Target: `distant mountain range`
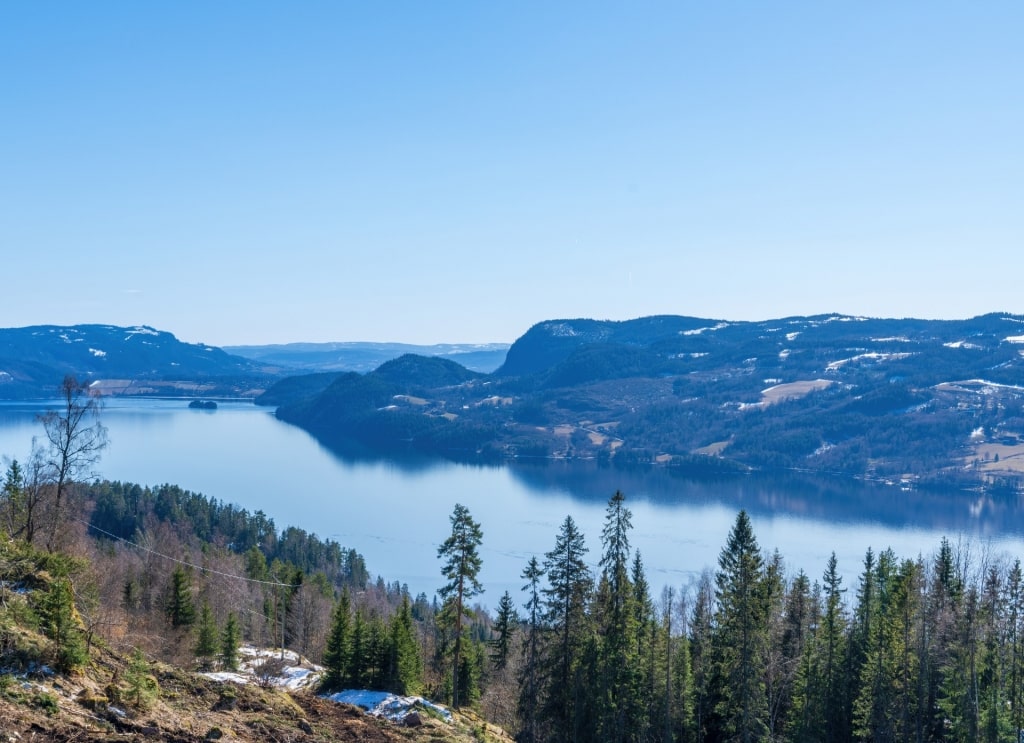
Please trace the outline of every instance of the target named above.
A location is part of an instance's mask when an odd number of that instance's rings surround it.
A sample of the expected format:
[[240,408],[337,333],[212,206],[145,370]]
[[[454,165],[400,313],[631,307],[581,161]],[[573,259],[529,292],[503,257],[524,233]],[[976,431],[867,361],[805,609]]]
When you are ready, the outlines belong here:
[[620,322],[581,319],[548,321],[535,325],[509,348],[504,365],[489,375],[464,374],[436,359],[408,356],[370,373],[293,378],[270,389],[263,401],[279,405],[278,417],[306,428],[334,448],[391,454],[415,452],[471,461],[515,457],[593,458],[611,463],[655,462],[713,472],[788,469],[834,472],[919,486],[932,482],[1012,486],[1024,472],[1024,315],[992,314],[967,320],[877,319],[832,314],[744,323],[667,315]]
[[453,359],[472,371],[491,372],[503,363],[509,344],[442,344],[429,346],[391,343],[298,343],[282,345],[217,347],[183,342],[170,333],[145,326],[126,327],[94,324],[70,326],[40,326],[0,329],[0,399],[44,398],[53,396],[66,373],[91,381],[103,394],[130,395],[252,397],[264,391],[268,385],[284,377],[306,372],[372,371],[384,363],[408,353]]
[[313,372],[351,371],[364,373],[372,371],[382,364],[405,354],[445,358],[455,361],[470,370],[487,373],[494,371],[504,363],[509,344],[453,344],[419,345],[394,343],[356,342],[336,342],[332,343],[295,343],[274,345],[225,346],[224,351],[262,363]]
[[184,343],[171,334],[145,326],[79,325],[75,326],[40,326],[0,329],[0,399],[18,399],[52,397],[66,374],[93,381],[102,392],[109,394],[175,395],[255,395],[278,375],[277,370],[268,371],[263,365],[208,345]]

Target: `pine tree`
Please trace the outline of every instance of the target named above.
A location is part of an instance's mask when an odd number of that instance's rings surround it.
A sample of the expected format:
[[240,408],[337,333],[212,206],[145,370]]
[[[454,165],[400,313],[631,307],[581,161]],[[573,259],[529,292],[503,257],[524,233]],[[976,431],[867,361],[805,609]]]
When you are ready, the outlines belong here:
[[233,612],[228,615],[221,637],[220,654],[220,659],[222,668],[228,671],[237,671],[239,659],[240,632],[235,615]]
[[722,718],[727,736],[742,743],[764,740],[767,734],[767,703],[764,684],[767,623],[767,599],[765,592],[762,557],[748,515],[740,510],[726,545],[719,557],[719,569],[716,575],[716,595],[719,607],[716,617],[718,628],[716,639],[719,671],[723,684],[719,691],[720,698],[718,711]]
[[482,565],[478,550],[482,540],[482,531],[479,524],[472,519],[467,508],[457,503],[451,517],[452,533],[438,549],[438,557],[444,560],[441,573],[449,581],[437,591],[446,605],[440,616],[442,622],[452,627],[454,635],[452,673],[452,706],[456,708],[460,706],[459,682],[463,641],[463,620],[470,615],[466,601],[484,591],[477,577]]

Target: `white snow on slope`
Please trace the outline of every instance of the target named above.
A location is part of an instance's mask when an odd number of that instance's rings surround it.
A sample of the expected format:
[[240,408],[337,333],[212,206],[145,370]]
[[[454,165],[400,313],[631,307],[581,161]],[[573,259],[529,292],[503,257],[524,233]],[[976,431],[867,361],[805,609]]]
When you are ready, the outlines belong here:
[[860,354],[856,356],[832,362],[826,366],[826,371],[836,371],[841,367],[849,363],[866,359],[880,361],[887,360],[902,359],[911,356],[911,353],[882,353],[872,352]]
[[99,358],[106,356],[106,352],[101,350],[92,348],[87,349],[96,357]]
[[715,331],[729,327],[729,323],[721,322],[714,326],[698,328],[684,331],[680,331],[680,335],[687,336],[691,336],[703,334],[704,332]]
[[[239,650],[239,670],[235,672],[210,672],[199,674],[216,681],[236,683],[242,685],[260,683],[261,664],[268,661],[283,664],[274,676],[266,675],[263,680],[271,686],[292,691],[303,689],[315,689],[319,683],[324,671],[323,667],[303,660],[297,653],[286,649],[282,655],[280,649],[259,649],[251,645],[243,645]],[[420,696],[402,696],[389,692],[352,689],[324,696],[327,700],[357,706],[368,714],[400,723],[410,713],[418,709],[451,722],[452,714],[447,708],[433,703]]]
[[277,674],[267,679],[270,685],[291,690],[314,687],[324,672],[322,667],[302,660],[297,653],[285,649],[283,662],[280,650],[268,649],[258,649],[250,645],[245,645],[239,648],[239,670],[235,672],[224,671],[203,673],[203,676],[219,681],[228,681],[240,684],[258,683],[261,664],[268,661],[282,662],[282,666]]
[[1024,343],[1024,334],[1019,336],[1014,336],[1007,337],[1003,340],[1008,343],[1019,344]]
[[350,704],[361,708],[371,715],[388,719],[392,721],[400,721],[409,713],[420,707],[440,715],[444,719],[450,723],[452,717],[451,712],[446,708],[428,701],[420,696],[401,696],[387,692],[360,690],[346,690],[325,697],[334,702]]

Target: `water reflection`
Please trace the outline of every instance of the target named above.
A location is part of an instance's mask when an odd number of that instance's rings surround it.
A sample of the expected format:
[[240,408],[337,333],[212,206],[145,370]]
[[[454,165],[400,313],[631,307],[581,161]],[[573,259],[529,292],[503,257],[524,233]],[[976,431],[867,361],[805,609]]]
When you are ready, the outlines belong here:
[[[892,548],[902,557],[932,554],[943,536],[987,540],[994,549],[1024,554],[1024,512],[1015,499],[1004,501],[961,492],[910,492],[838,479],[794,476],[697,479],[661,467],[603,468],[594,463],[514,462],[501,466],[459,464],[416,456],[384,457],[363,450],[328,447],[302,430],[276,420],[269,410],[241,403],[224,403],[212,414],[187,409],[187,400],[109,400],[101,418],[109,430],[110,444],[97,468],[100,477],[151,485],[169,483],[253,510],[263,510],[279,527],[296,526],[362,551],[372,572],[431,594],[441,582],[436,550],[450,528],[448,518],[456,501],[467,506],[483,527],[485,601],[494,604],[504,589],[519,597],[520,574],[528,558],[552,549],[560,522],[570,513],[586,537],[590,562],[596,566],[600,555],[600,537],[606,501],[617,489],[625,492],[634,514],[632,544],[642,552],[653,586],[685,583],[705,567],[713,567],[739,508],[750,512],[759,542],[766,550],[780,549],[792,571],[800,568],[819,578],[831,551],[835,550],[848,587],[853,584],[866,548]],[[0,404],[0,455],[26,457],[33,436],[43,432],[35,417],[40,407]]]

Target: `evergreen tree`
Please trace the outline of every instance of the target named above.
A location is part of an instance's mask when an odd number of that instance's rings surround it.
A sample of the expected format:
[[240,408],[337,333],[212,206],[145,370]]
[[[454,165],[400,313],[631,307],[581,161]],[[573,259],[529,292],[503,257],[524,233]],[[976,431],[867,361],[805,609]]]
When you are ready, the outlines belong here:
[[190,575],[182,567],[177,566],[172,573],[172,581],[168,597],[166,613],[172,627],[177,628],[191,626],[195,620],[195,607],[192,592]]
[[638,671],[630,674],[628,692],[635,703],[627,709],[626,725],[631,739],[645,740],[651,737],[652,707],[656,691],[658,664],[658,626],[640,551],[635,551],[631,573],[632,595],[631,599],[632,623],[635,628],[635,643],[632,650],[639,660]]
[[589,639],[587,609],[592,583],[590,571],[584,560],[587,551],[582,534],[571,517],[567,516],[556,539],[555,548],[546,554],[544,564],[550,585],[542,591],[545,597],[545,622],[552,634],[543,666],[546,687],[543,692],[544,706],[541,713],[548,739],[559,741],[579,740],[579,729],[586,720],[580,713],[580,702],[582,678],[578,674],[584,659],[584,653]]
[[356,609],[352,625],[349,664],[347,672],[348,683],[355,687],[360,688],[367,686],[370,674],[369,669],[370,645],[369,628],[362,607]]
[[331,626],[326,641],[324,657],[325,674],[323,684],[328,689],[336,689],[341,688],[348,683],[348,673],[351,661],[351,626],[352,622],[349,592],[347,586],[342,592],[340,599],[333,609]]
[[691,627],[691,664],[693,680],[692,708],[693,712],[693,731],[690,738],[698,743],[712,739],[712,733],[717,725],[715,710],[717,703],[718,676],[715,661],[714,628],[714,591],[709,571],[703,571],[697,583]]
[[238,659],[241,636],[239,628],[234,612],[229,614],[222,632],[220,648],[220,660],[222,668],[228,671],[238,671]]
[[463,637],[463,621],[470,613],[466,601],[484,591],[477,577],[482,564],[478,549],[482,541],[482,532],[479,524],[473,520],[467,508],[457,503],[451,517],[452,533],[438,549],[438,557],[444,560],[441,573],[448,581],[438,592],[445,604],[441,616],[442,622],[451,626],[454,634],[452,674],[452,706],[458,708],[460,704],[459,683]]
[[1021,634],[1021,624],[1024,619],[1024,574],[1019,558],[1013,564],[1007,578],[1006,598],[1007,614],[1006,623],[1007,681],[1009,692],[1009,707],[1011,736],[1014,741],[1020,741],[1024,730],[1024,645]]
[[152,672],[149,664],[142,653],[138,648],[134,648],[130,656],[124,674],[124,683],[123,698],[126,703],[138,710],[143,711],[149,709],[160,695],[160,690],[158,682]]
[[979,699],[981,730],[981,740],[987,743],[997,743],[1006,739],[1011,732],[1012,723],[1009,712],[1011,707],[1009,690],[1005,686],[1004,672],[1008,661],[1005,651],[1006,646],[1005,629],[1005,599],[999,570],[993,564],[986,573],[982,598],[979,631],[981,635],[981,651],[979,680]]
[[635,727],[635,720],[629,720],[639,709],[638,684],[641,632],[638,613],[634,605],[633,586],[629,577],[630,550],[628,533],[631,528],[631,511],[624,506],[625,496],[617,490],[609,501],[602,536],[603,553],[600,562],[602,571],[594,609],[599,637],[596,681],[598,685],[597,730],[601,739],[613,743],[625,740],[629,727]]
[[520,577],[527,581],[522,590],[529,593],[525,608],[527,613],[526,622],[526,636],[523,646],[523,663],[519,679],[519,697],[517,706],[521,723],[520,736],[522,743],[536,743],[540,740],[539,725],[539,698],[541,691],[541,672],[542,610],[540,581],[544,574],[543,570],[536,557],[532,556]]
[[913,650],[915,642],[913,631],[918,595],[917,566],[909,560],[898,566],[892,550],[886,550],[879,555],[872,588],[872,599],[868,609],[870,631],[866,638],[865,660],[861,670],[859,689],[854,700],[854,733],[860,740],[904,740],[911,736],[916,725],[917,657]]
[[415,694],[420,691],[422,684],[423,665],[420,647],[416,637],[408,594],[404,594],[401,606],[392,618],[389,629],[389,638],[388,659],[389,671],[386,687],[400,694]]
[[745,743],[764,740],[767,734],[767,705],[764,682],[767,635],[767,599],[765,592],[762,556],[746,511],[740,511],[719,559],[719,569],[716,575],[716,595],[719,607],[717,614],[717,660],[723,684],[720,690],[719,713],[723,719],[725,733],[729,738]]
[[818,622],[818,604],[811,592],[810,580],[804,572],[800,571],[789,587],[782,612],[777,619],[776,635],[778,639],[777,649],[772,656],[775,664],[774,675],[770,672],[769,677],[774,679],[774,693],[769,696],[771,725],[775,737],[781,737],[781,732],[793,729],[793,719],[798,676],[801,663],[805,657],[805,647],[810,644],[812,633]]
[[512,598],[506,590],[499,601],[493,628],[496,636],[491,643],[491,653],[490,657],[495,669],[501,670],[505,668],[507,663],[513,636],[518,625],[519,619]]
[[[845,717],[843,699],[847,690],[844,675],[845,633],[846,625],[842,599],[841,577],[838,573],[835,552],[830,556],[824,576],[824,605],[815,593],[811,595],[810,626],[818,625],[804,643],[794,683],[793,710],[788,725],[792,740],[798,743],[814,741],[829,743],[845,740],[849,724]],[[819,610],[821,614],[820,620],[816,619]]]
[[202,668],[208,669],[218,649],[217,645],[218,629],[208,602],[204,601],[200,611],[197,629],[197,637],[194,652]]
[[45,594],[39,608],[41,623],[45,633],[54,643],[55,668],[60,672],[70,672],[84,665],[88,660],[88,652],[85,641],[81,619],[75,605],[72,583],[68,577],[63,576],[54,580]]

